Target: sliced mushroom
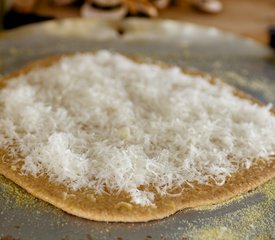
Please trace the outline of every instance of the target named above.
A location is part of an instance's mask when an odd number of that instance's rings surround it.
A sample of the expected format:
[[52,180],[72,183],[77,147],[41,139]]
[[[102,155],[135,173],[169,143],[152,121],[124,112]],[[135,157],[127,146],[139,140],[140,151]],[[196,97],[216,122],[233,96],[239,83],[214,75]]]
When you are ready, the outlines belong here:
[[159,9],[163,9],[167,7],[168,7],[169,3],[170,5],[171,0],[151,0],[155,6]]
[[104,9],[105,8],[102,9],[94,6],[92,5],[90,0],[90,3],[86,2],[81,6],[80,13],[82,17],[89,18],[93,18],[112,19],[120,19],[124,17],[127,13],[127,7],[123,4],[122,3],[119,7]]
[[158,15],[158,12],[156,8],[152,3],[147,0],[124,0],[124,1],[127,6],[129,13],[133,14],[134,15],[140,14],[144,14],[150,17],[154,17]]
[[218,13],[222,11],[223,7],[222,3],[218,0],[192,0],[192,5],[198,10],[206,13],[210,13],[213,14]]

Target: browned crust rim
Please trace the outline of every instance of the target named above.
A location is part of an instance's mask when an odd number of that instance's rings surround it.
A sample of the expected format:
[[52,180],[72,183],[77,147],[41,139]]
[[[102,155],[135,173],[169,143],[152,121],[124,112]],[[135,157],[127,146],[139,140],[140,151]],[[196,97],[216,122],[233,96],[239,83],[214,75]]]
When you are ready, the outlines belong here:
[[[91,220],[119,222],[142,222],[164,218],[180,210],[187,208],[216,204],[253,189],[262,184],[275,177],[275,162],[274,160],[269,163],[259,161],[249,169],[242,169],[228,178],[223,186],[201,185],[195,184],[195,189],[184,185],[185,191],[179,196],[175,197],[167,196],[163,197],[157,196],[155,202],[156,207],[143,207],[133,204],[128,204],[130,200],[128,195],[124,193],[117,195],[106,195],[96,196],[93,192],[86,190],[77,191],[75,192],[67,189],[64,185],[52,183],[51,184],[46,176],[35,177],[28,175],[23,175],[17,170],[19,166],[14,166],[5,159],[5,150],[0,150],[0,173],[20,186],[33,195],[63,210],[68,213]],[[55,56],[41,60],[36,61],[5,77],[0,82],[0,87],[4,87],[7,80],[29,72],[36,68],[47,67],[53,64],[61,58],[61,56]],[[254,103],[262,105],[262,103],[239,90],[235,90],[235,93],[238,97],[248,99]],[[202,73],[190,73],[188,74],[205,75]],[[216,81],[209,79],[214,83]]]

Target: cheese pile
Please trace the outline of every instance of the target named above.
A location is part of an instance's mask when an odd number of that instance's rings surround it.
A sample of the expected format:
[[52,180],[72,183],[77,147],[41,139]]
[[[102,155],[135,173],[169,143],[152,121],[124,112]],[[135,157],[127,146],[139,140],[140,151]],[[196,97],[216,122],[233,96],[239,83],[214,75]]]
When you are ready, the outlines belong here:
[[0,147],[9,150],[9,155],[15,158],[19,156],[25,158],[21,172],[36,175],[47,174],[51,181],[64,184],[74,190],[89,188],[99,194],[107,190],[114,194],[124,191],[128,193],[132,202],[144,206],[153,204],[155,195],[147,189],[152,185],[160,195],[169,194],[169,190],[185,183],[191,184],[195,181],[201,184],[206,184],[212,179],[219,185],[223,185],[226,178],[243,167],[249,168],[255,159],[260,157],[267,160],[270,154],[274,154],[275,146],[275,118],[270,112],[271,106],[260,107],[233,95],[230,87],[226,87],[219,83],[212,85],[202,77],[185,74],[177,66],[164,69],[157,65],[137,63],[121,55],[104,51],[100,51],[94,54],[87,53],[64,57],[51,67],[37,69],[8,81],[7,86],[0,91]]

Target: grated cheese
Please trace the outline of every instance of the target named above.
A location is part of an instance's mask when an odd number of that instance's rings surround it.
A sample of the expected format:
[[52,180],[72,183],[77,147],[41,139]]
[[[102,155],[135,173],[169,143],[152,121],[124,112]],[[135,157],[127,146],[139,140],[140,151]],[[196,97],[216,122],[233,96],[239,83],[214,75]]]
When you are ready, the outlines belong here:
[[270,112],[271,106],[261,107],[233,95],[230,88],[220,84],[212,85],[201,77],[183,74],[179,67],[162,68],[156,65],[137,63],[121,55],[102,50],[94,54],[78,54],[68,57],[64,57],[58,62],[50,67],[37,69],[10,80],[5,88],[0,91],[0,147],[8,149],[11,157],[22,156],[24,161],[21,171],[37,176],[46,173],[52,181],[64,184],[73,189],[90,188],[99,194],[107,190],[114,194],[124,191],[128,193],[132,202],[143,206],[154,204],[155,195],[149,191],[149,186],[153,186],[161,196],[169,194],[169,190],[185,183],[192,185],[194,181],[206,185],[212,178],[217,185],[223,185],[226,177],[242,168],[249,168],[257,157],[267,160],[269,155],[275,153],[275,118]]

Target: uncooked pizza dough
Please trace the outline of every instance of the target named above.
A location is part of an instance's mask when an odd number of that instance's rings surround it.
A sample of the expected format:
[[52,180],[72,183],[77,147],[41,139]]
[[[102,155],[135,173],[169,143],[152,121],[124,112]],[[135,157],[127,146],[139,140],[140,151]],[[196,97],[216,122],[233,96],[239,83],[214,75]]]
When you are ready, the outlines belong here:
[[275,152],[275,124],[274,111],[270,105],[265,106],[249,96],[214,79],[205,74],[183,71],[177,67],[165,66],[130,59],[118,54],[105,51],[94,53],[84,53],[50,58],[33,63],[1,80],[0,103],[1,112],[0,121],[0,173],[13,181],[35,196],[48,202],[71,214],[92,220],[105,221],[137,222],[164,218],[181,209],[218,203],[250,190],[269,180],[275,176],[274,156]]

